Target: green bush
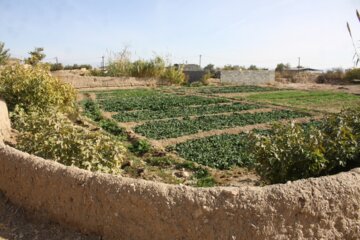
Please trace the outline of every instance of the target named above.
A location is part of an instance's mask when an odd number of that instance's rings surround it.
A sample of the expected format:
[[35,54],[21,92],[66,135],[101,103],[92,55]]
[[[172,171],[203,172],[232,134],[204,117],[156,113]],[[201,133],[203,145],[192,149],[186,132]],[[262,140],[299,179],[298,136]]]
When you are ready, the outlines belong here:
[[140,140],[136,141],[135,141],[130,148],[130,152],[131,151],[139,155],[143,155],[151,150],[151,145],[147,140],[143,139]]
[[81,127],[75,125],[63,114],[58,112],[54,109],[44,109],[35,111],[29,110],[27,114],[22,108],[17,107],[12,115],[12,119],[13,127],[20,131],[17,139],[17,143],[16,147],[20,150],[48,159],[54,160],[65,165],[78,167],[84,169],[94,171],[99,171],[109,173],[118,173],[120,170],[120,166],[123,160],[125,149],[121,143],[106,135],[100,132],[89,131]]
[[295,180],[303,178],[314,177],[335,173],[351,167],[360,165],[359,151],[360,137],[360,108],[353,110],[345,110],[336,115],[329,115],[320,126],[316,127],[303,128],[299,124],[283,125],[274,125],[272,129],[273,134],[267,135],[257,135],[253,136],[252,147],[258,173],[267,183],[283,183],[289,180]]
[[63,70],[64,68],[62,64],[60,63],[56,63],[54,64],[50,64],[50,71],[54,71]]
[[353,68],[355,69],[348,70],[345,74],[345,79],[350,80],[356,80],[354,79],[360,80],[360,68]]
[[42,109],[52,108],[54,107],[64,112],[73,112],[76,105],[76,94],[71,85],[62,82],[56,78],[51,76],[46,67],[39,65],[32,67],[28,67],[20,65],[19,65],[5,67],[0,74],[0,94],[7,104],[11,112],[14,109],[16,105],[21,105],[25,110],[34,107]]
[[168,82],[172,84],[184,84],[185,82],[186,77],[182,70],[183,69],[178,69],[174,67],[167,67],[164,72],[161,76],[160,78],[163,80]]

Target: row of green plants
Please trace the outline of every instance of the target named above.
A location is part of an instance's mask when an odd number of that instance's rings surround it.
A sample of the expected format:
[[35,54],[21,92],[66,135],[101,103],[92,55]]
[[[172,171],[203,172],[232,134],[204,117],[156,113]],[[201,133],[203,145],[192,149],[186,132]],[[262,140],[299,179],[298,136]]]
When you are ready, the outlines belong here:
[[208,114],[212,114],[230,112],[237,112],[247,110],[260,108],[261,106],[253,104],[237,103],[231,104],[218,104],[214,105],[194,106],[187,106],[179,107],[167,108],[163,110],[147,110],[131,111],[127,111],[121,112],[113,116],[114,119],[121,122],[132,122],[157,119],[172,118],[182,117],[197,116]]
[[19,65],[5,67],[0,73],[0,94],[9,106],[12,123],[12,127],[18,130],[17,142],[15,147],[26,152],[70,166],[74,166],[93,171],[98,171],[110,173],[119,173],[119,167],[123,161],[126,150],[122,143],[110,135],[100,131],[91,131],[75,123],[82,122],[77,110],[76,99],[76,91],[69,85],[61,82],[57,79],[51,76],[47,67],[40,64],[30,67]]
[[109,96],[104,98],[103,94],[98,101],[101,107],[106,111],[113,112],[117,112],[133,110],[141,110],[145,109],[156,110],[164,110],[173,107],[180,107],[192,105],[203,105],[220,103],[229,102],[229,100],[217,98],[208,98],[197,96],[183,96],[171,94],[156,92],[156,94],[146,95],[142,94],[136,95],[127,95],[128,93],[123,96],[119,95],[113,97]]
[[179,119],[163,120],[148,122],[138,126],[134,129],[136,133],[138,133],[149,138],[158,139],[174,138],[186,135],[198,133],[200,131],[208,131],[217,129],[221,129],[244,126],[275,121],[309,116],[309,114],[305,113],[286,110],[276,110],[269,112],[249,113],[239,114],[241,113],[236,113],[229,115],[201,116],[194,119],[187,118]]

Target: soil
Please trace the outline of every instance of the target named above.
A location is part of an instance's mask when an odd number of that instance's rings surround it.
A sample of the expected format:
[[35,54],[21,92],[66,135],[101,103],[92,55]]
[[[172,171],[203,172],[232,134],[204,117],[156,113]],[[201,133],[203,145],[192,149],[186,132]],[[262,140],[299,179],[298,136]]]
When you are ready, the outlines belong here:
[[54,223],[47,221],[43,218],[29,214],[21,208],[18,207],[9,202],[7,198],[0,191],[0,240],[16,240],[21,239],[26,240],[30,239],[37,240],[98,240],[103,239],[99,236],[91,235],[86,235],[76,231],[66,228]]

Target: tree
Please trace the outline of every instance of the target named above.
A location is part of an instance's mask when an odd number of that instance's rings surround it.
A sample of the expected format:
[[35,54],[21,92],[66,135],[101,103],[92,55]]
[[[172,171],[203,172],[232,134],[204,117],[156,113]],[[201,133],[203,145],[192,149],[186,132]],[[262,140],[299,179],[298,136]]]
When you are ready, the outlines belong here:
[[215,68],[214,64],[208,64],[208,65],[204,67],[204,70],[211,73],[215,72]]
[[6,63],[10,56],[9,53],[9,49],[5,49],[5,44],[2,42],[0,42],[0,65],[4,65]]
[[289,63],[285,64],[284,63],[281,63],[277,64],[277,65],[275,69],[275,71],[282,72],[285,70],[286,70],[290,69],[290,65]]
[[249,70],[259,70],[256,65],[250,65],[248,69]]
[[[352,35],[352,31],[351,30],[350,25],[347,21],[347,28],[351,38],[355,52],[354,56],[354,60],[356,67],[360,61],[360,54],[359,49],[356,45]],[[360,15],[358,11],[359,10],[356,10],[356,14],[359,21],[360,23]]]
[[30,56],[29,58],[25,59],[25,63],[33,66],[37,65],[40,61],[44,59],[46,55],[43,53],[44,49],[42,48],[35,48],[34,51],[29,52]]

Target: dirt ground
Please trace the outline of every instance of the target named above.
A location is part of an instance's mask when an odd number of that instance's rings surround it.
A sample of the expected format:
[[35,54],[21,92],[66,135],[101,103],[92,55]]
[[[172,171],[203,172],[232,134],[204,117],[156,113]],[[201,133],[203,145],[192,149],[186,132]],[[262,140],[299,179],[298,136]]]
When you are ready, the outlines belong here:
[[103,239],[100,236],[88,235],[83,234],[70,229],[65,228],[57,224],[46,221],[38,217],[31,216],[22,209],[17,207],[8,201],[6,197],[0,191],[0,240],[21,240],[19,239],[28,240],[99,240]]

